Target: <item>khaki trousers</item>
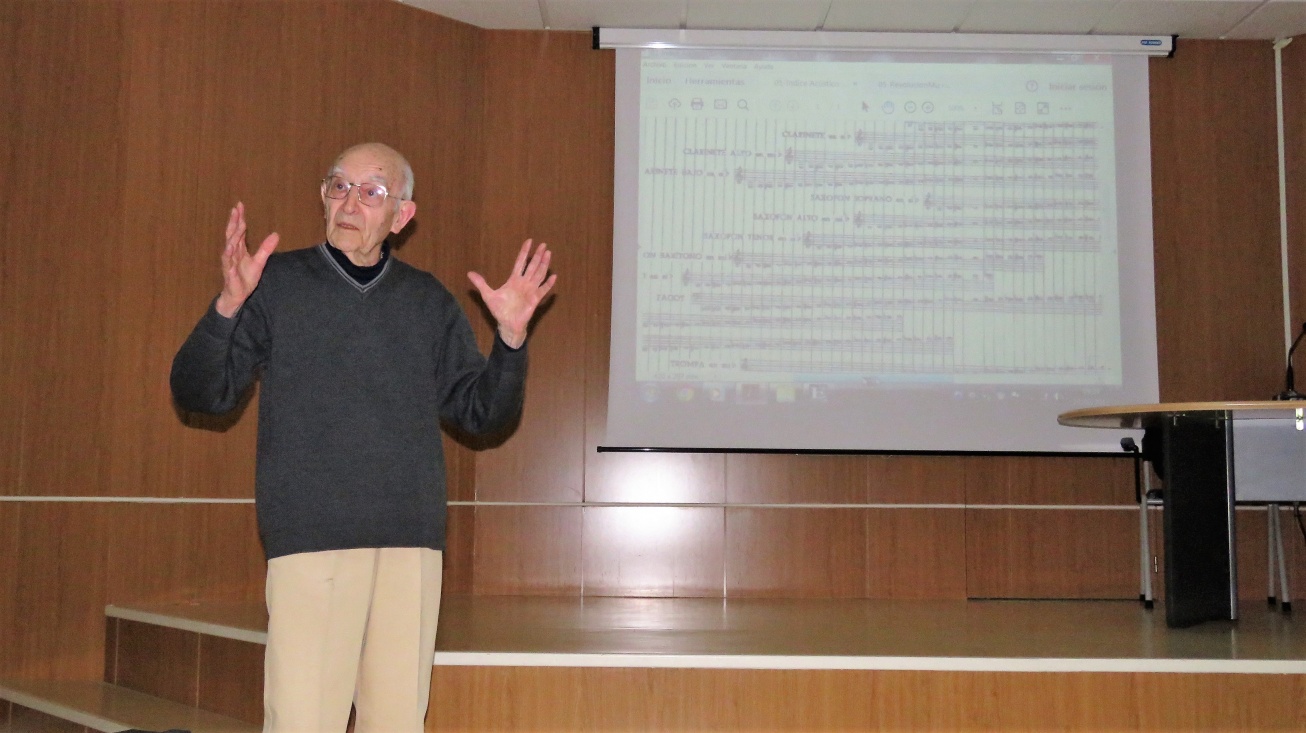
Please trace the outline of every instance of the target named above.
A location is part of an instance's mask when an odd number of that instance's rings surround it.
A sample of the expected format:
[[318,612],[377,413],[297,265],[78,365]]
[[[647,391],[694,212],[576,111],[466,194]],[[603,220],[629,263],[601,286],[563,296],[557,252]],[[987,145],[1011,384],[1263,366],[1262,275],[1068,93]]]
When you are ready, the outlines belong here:
[[355,733],[422,733],[428,703],[442,580],[442,552],[422,548],[379,548],[302,553],[269,560],[266,590],[269,621],[265,666],[265,733],[345,733],[352,702],[356,708]]

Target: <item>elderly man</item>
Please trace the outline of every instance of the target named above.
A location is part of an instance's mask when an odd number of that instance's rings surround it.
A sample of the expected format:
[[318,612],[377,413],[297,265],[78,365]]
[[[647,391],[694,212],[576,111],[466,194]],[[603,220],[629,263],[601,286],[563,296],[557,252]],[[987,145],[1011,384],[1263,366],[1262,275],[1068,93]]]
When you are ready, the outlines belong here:
[[424,728],[439,605],[446,497],[440,423],[444,419],[471,433],[497,432],[510,425],[521,409],[525,376],[527,327],[538,305],[554,284],[548,247],[524,242],[507,283],[493,290],[477,272],[468,274],[497,323],[497,336],[488,359],[480,353],[467,319],[452,296],[435,278],[392,257],[386,236],[400,232],[415,215],[412,168],[400,154],[385,145],[370,143],[349,148],[337,158],[321,185],[327,241],[311,248],[273,254],[279,236],[270,234],[252,255],[247,251],[245,211],[240,202],[230,212],[222,256],[223,288],[174,358],[170,384],[179,407],[217,414],[235,408],[257,373],[261,377],[256,486],[257,522],[268,562],[267,595],[269,627],[265,666],[265,732],[344,732],[353,702],[358,733],[416,733]]

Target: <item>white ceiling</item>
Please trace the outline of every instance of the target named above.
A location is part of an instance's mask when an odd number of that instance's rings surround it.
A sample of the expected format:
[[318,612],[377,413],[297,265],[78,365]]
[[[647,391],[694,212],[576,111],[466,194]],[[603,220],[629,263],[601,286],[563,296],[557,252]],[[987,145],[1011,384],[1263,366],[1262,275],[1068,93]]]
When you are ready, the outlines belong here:
[[1008,32],[1054,34],[1176,35],[1187,38],[1274,39],[1306,34],[1306,0],[398,0],[404,3],[484,28],[542,30],[588,30],[592,27],[937,32]]

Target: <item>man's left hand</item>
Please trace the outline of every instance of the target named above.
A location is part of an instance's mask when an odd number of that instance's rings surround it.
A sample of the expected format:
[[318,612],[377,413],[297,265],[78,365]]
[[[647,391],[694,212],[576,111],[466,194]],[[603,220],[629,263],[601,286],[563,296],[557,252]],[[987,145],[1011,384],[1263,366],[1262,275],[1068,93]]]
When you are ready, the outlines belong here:
[[479,273],[469,271],[468,278],[476,288],[498,324],[499,335],[508,347],[519,348],[525,343],[529,323],[537,307],[556,282],[556,274],[549,275],[550,252],[542,242],[531,255],[532,240],[527,239],[523,244],[515,263],[513,272],[505,283],[497,289],[492,289]]

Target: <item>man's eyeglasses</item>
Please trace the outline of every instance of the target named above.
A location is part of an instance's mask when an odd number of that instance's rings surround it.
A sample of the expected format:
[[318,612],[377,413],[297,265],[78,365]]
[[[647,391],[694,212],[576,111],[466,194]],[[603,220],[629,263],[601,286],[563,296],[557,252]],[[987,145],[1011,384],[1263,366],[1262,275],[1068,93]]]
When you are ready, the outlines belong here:
[[[323,193],[327,198],[339,200],[345,199],[349,196],[351,189],[357,189],[357,195],[359,202],[363,205],[371,207],[380,207],[390,195],[385,185],[373,182],[352,183],[339,176],[331,176],[323,180]],[[405,200],[395,196],[396,200],[401,201]]]

